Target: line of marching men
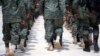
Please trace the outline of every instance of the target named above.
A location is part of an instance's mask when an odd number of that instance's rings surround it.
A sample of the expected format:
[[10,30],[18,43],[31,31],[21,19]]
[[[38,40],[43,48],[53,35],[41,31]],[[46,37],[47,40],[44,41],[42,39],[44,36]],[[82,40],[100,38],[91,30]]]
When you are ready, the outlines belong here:
[[[100,16],[100,1],[98,0],[0,0],[0,5],[2,6],[3,20],[3,40],[5,44],[6,56],[14,56],[14,53],[17,47],[17,45],[19,45],[19,49],[24,52],[25,51],[25,47],[27,46],[26,42],[28,38],[26,37],[29,35],[29,31],[34,23],[34,18],[36,18],[40,15],[42,15],[44,16],[45,24],[44,24],[46,32],[45,34],[45,38],[48,44],[48,46],[47,50],[52,51],[56,48],[58,48],[57,49],[62,47],[62,41],[63,25],[64,21],[66,21],[67,27],[67,29],[71,29],[72,32],[73,42],[75,44],[80,41],[81,42],[80,46],[82,46],[84,51],[90,52],[90,46],[92,45],[92,41],[93,42],[94,48],[94,49],[97,53],[99,50],[98,43],[99,29],[99,25],[98,27],[100,20],[99,22]],[[91,35],[93,32],[93,41],[92,40]],[[11,45],[10,45],[9,43],[11,43]],[[11,48],[9,47],[11,46]]]
[[[39,7],[40,5],[40,12],[44,17],[45,23],[44,27],[45,25],[45,32],[46,30],[45,37],[45,38],[48,44],[48,46],[47,50],[52,51],[55,49],[58,49],[62,47],[62,41],[63,25],[64,21],[66,21],[67,27],[67,29],[71,29],[71,31],[73,39],[73,43],[76,44],[79,42],[81,42],[80,47],[83,47],[83,51],[90,52],[91,50],[90,46],[92,45],[94,46],[94,50],[95,52],[99,52],[98,40],[99,36],[99,31],[100,15],[100,0],[40,0]],[[93,42],[92,39],[92,32],[93,34]]]

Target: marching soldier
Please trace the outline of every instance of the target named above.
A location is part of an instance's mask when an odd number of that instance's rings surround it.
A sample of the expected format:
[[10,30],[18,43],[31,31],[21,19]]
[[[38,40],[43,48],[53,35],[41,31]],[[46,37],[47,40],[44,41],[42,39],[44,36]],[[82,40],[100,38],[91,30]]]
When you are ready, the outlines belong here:
[[[81,46],[84,46],[84,49],[82,50],[89,52],[89,46],[90,48],[89,39],[89,29],[90,25],[89,18],[88,11],[85,5],[86,5],[86,1],[84,0],[75,0],[74,5],[73,4],[74,9],[77,9],[78,17],[79,24],[78,25],[78,34],[80,39],[81,37],[81,44],[84,44]],[[85,43],[85,47],[84,45]]]
[[[6,52],[6,56],[14,56],[15,47],[18,43],[20,30],[20,25],[21,19],[20,14],[21,16],[20,12],[21,14],[21,8],[19,8],[20,6],[19,5],[21,1],[17,0],[0,0],[2,6],[3,18],[3,33],[4,35],[3,40],[5,44]],[[11,43],[11,50],[9,47],[9,43]]]
[[[100,17],[98,16],[100,13],[100,1],[98,0],[86,0],[87,4],[86,2],[86,5],[89,11],[89,15],[90,23],[90,27],[94,28],[93,29],[92,33],[93,31],[93,39],[94,51],[97,52],[99,51],[98,41],[99,35],[99,23]],[[90,51],[90,48],[86,49]]]
[[[40,1],[40,5],[41,9],[40,7],[41,11],[39,11],[43,13],[45,22],[45,28],[46,32],[45,39],[47,40],[48,44],[49,45],[48,50],[51,51],[55,48],[60,48],[62,44],[62,43],[59,42],[63,40],[61,40],[62,36],[63,28],[62,29],[63,23],[63,18],[67,18],[65,17],[66,13],[66,6],[65,8],[66,4],[65,6],[65,0],[42,0]],[[43,9],[44,12],[42,12],[42,9]],[[55,43],[53,43],[54,41],[55,38]],[[44,7],[43,5],[44,3]]]

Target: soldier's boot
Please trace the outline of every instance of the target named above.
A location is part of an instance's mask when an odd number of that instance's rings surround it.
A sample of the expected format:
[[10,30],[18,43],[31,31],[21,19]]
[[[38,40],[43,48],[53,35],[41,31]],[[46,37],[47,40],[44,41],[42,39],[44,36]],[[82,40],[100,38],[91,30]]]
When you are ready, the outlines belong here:
[[48,43],[48,47],[47,50],[49,51],[53,51],[54,49],[53,45],[51,44],[53,43]]
[[80,42],[79,46],[84,48],[85,46],[84,40],[82,38],[81,40],[81,44]]
[[77,33],[77,42],[80,42],[80,38]]
[[98,41],[98,37],[96,38],[94,38],[94,44],[93,42],[94,46],[94,51],[97,52],[99,51]]
[[60,40],[60,44],[62,47],[62,35],[61,33]]
[[54,42],[54,48],[58,48],[57,49],[61,48],[60,36],[57,36],[56,40]]
[[5,54],[7,55],[4,56],[14,56],[14,52],[12,51],[11,51]]
[[97,25],[95,28],[94,26],[93,37],[93,41],[94,47],[94,51],[97,52],[99,51],[98,41],[99,35],[99,27]]
[[83,50],[83,51],[90,52],[90,46],[89,41],[85,40],[84,42],[85,46]]
[[21,51],[25,52],[25,48],[24,45],[25,39],[21,39],[20,43],[19,48]]
[[16,45],[11,44],[11,49],[9,49],[9,53],[8,51],[5,56],[14,56],[15,49]]
[[7,46],[6,48],[6,52],[5,56],[8,56],[9,52],[9,48]]
[[9,45],[9,41],[7,44],[5,41],[5,47],[6,49],[5,56],[9,56],[9,50],[10,52]]
[[76,36],[73,36],[73,44],[77,44],[77,40]]
[[25,39],[24,46],[25,47],[27,47],[27,41]]

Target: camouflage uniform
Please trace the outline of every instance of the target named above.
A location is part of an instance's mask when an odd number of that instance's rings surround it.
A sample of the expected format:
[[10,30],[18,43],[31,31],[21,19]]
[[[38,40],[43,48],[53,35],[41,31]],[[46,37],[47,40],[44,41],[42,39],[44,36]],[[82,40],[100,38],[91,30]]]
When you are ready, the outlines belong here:
[[99,50],[98,42],[99,34],[99,21],[100,17],[98,16],[100,13],[100,0],[86,0],[87,4],[88,5],[86,5],[89,11],[90,25],[93,29],[92,33],[93,31],[93,41],[94,49],[97,53]]
[[[34,9],[34,5],[32,4],[34,4],[34,0],[21,0],[20,6],[24,9],[21,10],[23,10],[21,16],[21,20],[22,20],[20,24],[20,29],[21,27],[20,31],[20,35],[19,44],[21,39],[25,39],[25,43],[24,45],[26,48],[26,40],[28,40],[29,30],[30,24],[31,26],[33,22],[33,14],[30,14],[33,13],[33,12],[30,13],[29,11],[33,10]],[[29,13],[29,15],[30,17],[26,17],[28,16],[27,13]],[[29,18],[31,17],[31,19]],[[31,20],[31,24],[30,23]]]
[[[45,26],[46,31],[45,40],[46,38],[47,42],[51,43],[49,42],[52,42],[52,39],[56,37],[58,35],[62,37],[63,27],[62,29],[63,23],[63,17],[66,13],[66,7],[65,9],[66,4],[65,6],[65,0],[41,0],[40,6],[43,8],[40,9],[44,9],[44,10],[43,14],[44,12],[43,16],[44,14]],[[41,6],[41,3],[42,5],[44,1],[44,8],[43,5]]]
[[26,16],[27,20],[26,19],[28,26],[28,30],[30,30],[35,20],[34,21],[34,16],[35,4],[35,0],[26,0],[26,6],[25,4],[26,9],[26,13],[25,13],[27,17]]
[[3,20],[3,32],[4,36],[3,39],[5,43],[5,46],[8,47],[9,47],[9,42],[10,42],[15,45],[20,44],[18,42],[20,38],[24,38],[26,37],[22,37],[20,36],[25,36],[27,31],[26,30],[22,30],[22,26],[21,23],[23,20],[22,21],[23,15],[25,15],[24,11],[25,13],[25,9],[23,5],[23,1],[21,0],[10,0],[4,1],[6,0],[0,0],[2,4]]
[[[73,9],[77,11],[78,15],[78,22],[79,20],[78,29],[78,33],[79,37],[84,39],[85,46],[84,51],[90,51],[86,49],[89,49],[89,29],[90,25],[89,18],[88,11],[85,5],[86,5],[86,1],[84,0],[75,0],[75,1],[73,7],[75,8]],[[77,9],[78,10],[76,10],[76,9]]]
[[3,39],[5,43],[6,47],[9,47],[9,42],[11,42],[13,44],[18,44],[19,37],[20,33],[19,35],[20,31],[20,23],[21,19],[20,14],[21,16],[21,10],[20,5],[19,7],[20,1],[18,0],[0,0],[2,6],[3,18],[3,32],[4,36]]

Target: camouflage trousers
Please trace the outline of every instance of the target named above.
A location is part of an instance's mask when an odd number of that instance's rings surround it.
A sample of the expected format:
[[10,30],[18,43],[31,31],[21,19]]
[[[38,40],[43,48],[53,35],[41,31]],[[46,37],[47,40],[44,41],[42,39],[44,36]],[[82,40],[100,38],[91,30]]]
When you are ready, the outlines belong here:
[[83,20],[79,20],[78,29],[78,33],[79,37],[85,39],[83,40],[87,40],[87,39],[89,36],[90,31],[89,26],[90,28],[89,24],[89,20],[87,19]]
[[74,23],[72,26],[72,35],[77,36],[77,24]]
[[28,29],[27,27],[22,28],[20,23],[19,22],[17,23],[3,23],[3,36],[4,34],[3,41],[6,43],[12,42],[11,43],[16,45],[19,44],[19,39],[25,39],[27,35]]
[[20,32],[20,24],[18,23],[3,23],[3,33],[4,37],[3,35],[3,41],[6,43],[12,42],[10,43],[17,45],[15,44],[19,44],[18,43]]
[[63,31],[62,25],[63,27],[62,19],[45,19],[45,29],[46,33],[45,38],[47,41],[48,42],[52,42],[50,41],[54,38],[57,38],[55,37],[59,35],[60,36],[61,36]]

